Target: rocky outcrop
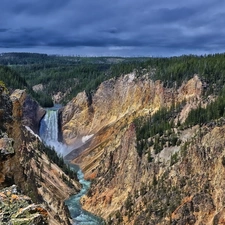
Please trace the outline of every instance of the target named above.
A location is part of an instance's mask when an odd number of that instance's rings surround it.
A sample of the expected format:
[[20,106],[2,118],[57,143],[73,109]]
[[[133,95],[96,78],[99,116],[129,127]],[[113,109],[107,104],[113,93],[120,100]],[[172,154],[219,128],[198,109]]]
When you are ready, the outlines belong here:
[[25,90],[19,90],[17,89],[12,93],[10,97],[11,99],[17,107],[13,107],[18,109],[17,110],[17,111],[14,110],[15,115],[13,116],[16,117],[21,118],[22,116],[22,124],[29,127],[37,134],[38,134],[40,121],[45,114],[45,110],[33,99],[28,95],[27,94]]
[[76,141],[80,139],[81,139],[82,135],[87,134],[88,132],[89,126],[91,126],[91,122],[93,117],[91,107],[90,109],[89,105],[88,97],[85,91],[83,92],[78,94],[76,98],[75,98],[70,102],[66,105],[61,114],[61,122],[63,139],[67,144],[71,144]]
[[32,87],[33,91],[38,92],[39,92],[43,91],[44,87],[43,84],[38,84],[36,85],[35,85]]
[[14,225],[21,224],[27,225],[31,224],[36,225],[47,225],[48,223],[48,212],[40,205],[33,204],[31,199],[27,196],[21,194],[18,190],[16,185],[11,186],[0,191],[0,206],[1,210],[0,215],[0,221],[2,225],[6,225],[10,224]]
[[178,90],[178,98],[179,100],[183,100],[184,98],[189,99],[192,97],[192,98],[196,98],[199,99],[201,97],[203,89],[203,85],[201,81],[198,76],[199,75],[194,75],[194,77],[186,82],[184,82]]
[[67,93],[60,92],[58,92],[52,95],[53,102],[56,104],[59,104],[63,101],[64,97],[69,93],[65,92]]
[[13,147],[13,143],[14,141],[12,138],[8,138],[7,133],[5,133],[1,139],[0,137],[0,157],[1,159],[7,156],[7,155],[14,154],[15,152]]
[[196,74],[193,79],[192,79],[185,83],[177,90],[164,88],[162,83],[159,81],[154,82],[148,78],[148,75],[137,78],[134,72],[116,79],[114,78],[106,81],[101,84],[96,92],[93,96],[87,96],[86,92],[79,93],[74,99],[65,106],[62,113],[62,127],[63,139],[66,143],[71,144],[77,141],[82,137],[89,134],[95,134],[104,127],[105,127],[125,117],[135,117],[149,113],[153,113],[163,106],[167,107],[174,103],[193,98],[198,98],[201,96],[202,88],[202,83]]
[[[11,101],[7,94],[2,92],[0,96],[1,102],[2,116],[0,133],[0,189],[16,184],[21,191],[30,197],[33,202],[42,204],[46,210],[48,219],[47,223],[57,225],[67,225],[71,224],[69,213],[64,201],[72,194],[77,193],[80,188],[78,181],[74,180],[68,183],[69,178],[63,171],[48,158],[45,152],[45,147],[38,136],[29,128],[35,127],[42,114],[38,114],[39,108],[34,101],[30,100],[24,91],[16,90],[11,97]],[[45,209],[38,208],[30,203],[31,204],[23,207],[25,208],[12,215],[10,213],[8,220],[14,224],[13,220],[18,222],[21,217],[24,225],[26,221],[32,221],[27,224],[40,224],[45,223],[38,214],[44,213]],[[10,199],[11,206],[16,209],[17,202],[12,199]],[[27,121],[26,119],[26,113],[30,110],[31,112]],[[36,115],[35,120],[32,119],[32,115]],[[28,109],[26,106],[28,100],[29,105]],[[28,218],[24,218],[26,214]]]

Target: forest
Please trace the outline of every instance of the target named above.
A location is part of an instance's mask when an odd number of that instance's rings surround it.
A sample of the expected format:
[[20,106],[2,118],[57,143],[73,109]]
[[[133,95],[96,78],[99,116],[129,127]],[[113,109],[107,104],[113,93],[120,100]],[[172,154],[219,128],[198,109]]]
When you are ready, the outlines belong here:
[[[162,57],[140,57],[134,58],[112,57],[89,57],[52,55],[32,53],[2,53],[0,56],[0,78],[10,90],[18,88],[26,89],[41,105],[45,107],[53,105],[52,96],[61,91],[64,95],[60,103],[65,104],[73,98],[79,92],[84,90],[89,94],[93,94],[101,83],[105,80],[135,71],[137,77],[148,73],[151,80],[161,80],[165,87],[179,87],[183,81],[190,79],[196,73],[205,85],[204,93],[205,97],[211,94],[216,96],[220,95],[219,103],[214,103],[218,109],[216,115],[221,115],[223,110],[222,101],[224,95],[222,90],[225,82],[225,54],[215,54],[199,56],[193,55],[185,55],[177,57],[164,58]],[[32,87],[39,84],[43,84],[43,90],[34,92]],[[202,112],[201,106],[199,106],[198,112],[192,112],[187,121],[191,120],[192,114]],[[206,118],[211,118],[209,112]]]
[[[13,88],[26,88],[39,103],[45,107],[53,106],[52,96],[60,92],[65,95],[60,103],[65,104],[73,98],[78,93],[84,90],[89,94],[95,91],[98,86],[105,80],[115,76],[119,76],[121,71],[131,71],[137,63],[135,62],[142,62],[147,60],[147,58],[132,58],[110,57],[90,57],[68,56],[63,56],[29,53],[5,53],[0,55],[0,65],[6,70],[11,71],[12,75],[8,76],[7,81],[4,78],[4,70],[0,78]],[[32,92],[32,86],[42,84],[44,88],[40,91],[36,92]],[[23,82],[16,82],[15,79],[23,80]],[[118,68],[113,66],[117,64],[121,65]]]

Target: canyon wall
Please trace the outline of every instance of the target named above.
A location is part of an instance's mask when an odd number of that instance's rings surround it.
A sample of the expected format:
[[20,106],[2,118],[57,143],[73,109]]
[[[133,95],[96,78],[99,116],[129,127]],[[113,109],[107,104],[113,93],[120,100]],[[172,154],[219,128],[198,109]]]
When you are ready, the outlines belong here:
[[[39,125],[40,121],[45,114],[45,110],[33,99],[32,99],[30,95],[27,94],[25,90],[21,90],[17,89],[11,95],[10,97],[13,101],[15,98],[15,102],[14,104],[18,104],[19,109],[17,110],[20,110],[20,115],[22,124],[29,127],[37,134],[38,134],[39,130]],[[16,103],[16,99],[20,101],[17,103]]]
[[85,91],[79,94],[64,107],[62,114],[62,125],[63,139],[67,144],[72,144],[84,136],[97,133],[101,129],[122,119],[126,116],[129,117],[135,117],[149,113],[153,113],[163,106],[168,107],[173,103],[180,102],[185,99],[197,98],[201,95],[202,89],[202,83],[196,74],[190,81],[185,83],[178,89],[168,88],[164,88],[162,82],[158,81],[153,82],[147,74],[141,77],[136,77],[135,73],[131,73],[120,77],[118,79],[113,78],[102,83],[97,90],[92,96],[88,96]]
[[[154,154],[154,146],[147,150],[152,153],[150,161],[147,152],[141,157],[137,154],[136,128],[133,122],[136,118],[152,115],[163,107],[168,108],[182,104],[182,110],[174,115],[174,122],[184,122],[191,109],[196,108],[202,100],[203,86],[201,81],[196,74],[190,80],[183,83],[180,87],[168,88],[164,87],[162,82],[158,81],[153,82],[147,74],[138,78],[134,73],[126,75],[103,82],[91,97],[83,91],[67,105],[62,112],[62,132],[64,141],[69,144],[74,144],[75,148],[66,158],[81,166],[87,179],[93,179],[91,188],[87,196],[83,197],[82,202],[84,208],[106,219],[108,224],[172,224],[184,224],[184,215],[177,213],[179,207],[182,212],[182,203],[188,196],[191,202],[193,196],[200,194],[200,189],[192,191],[194,183],[187,186],[187,191],[182,192],[182,183],[186,175],[180,178],[176,167],[186,167],[182,150],[191,142],[198,136],[199,128],[188,129],[175,131],[179,138],[180,142],[178,146],[172,146],[164,147],[160,153]],[[220,211],[215,210],[211,219]],[[195,221],[202,221],[195,217]],[[203,171],[207,168],[198,168]]]
[[148,79],[147,76],[142,79],[137,79],[134,73],[132,73],[119,78],[119,79],[114,78],[106,81],[101,84],[94,95],[89,98],[85,92],[80,93],[68,104],[67,104],[62,113],[62,124],[63,140],[67,143],[78,140],[84,136],[97,133],[100,129],[117,121],[126,115],[130,115],[136,113],[141,113],[141,111],[157,110],[162,105],[167,103],[164,100],[163,96],[171,93],[164,94],[164,90],[162,85],[159,81],[155,83]]
[[[0,196],[2,203],[7,203],[8,199],[16,205],[11,209],[16,210],[17,199],[25,199],[24,203],[18,209],[18,214],[24,207],[24,215],[19,216],[24,224],[30,224],[29,221],[34,224],[47,223],[55,225],[59,225],[63,224],[67,225],[71,224],[69,213],[64,201],[72,194],[77,193],[80,189],[79,183],[75,180],[68,183],[69,178],[59,167],[49,160],[45,152],[45,147],[42,143],[39,137],[35,134],[31,128],[37,129],[40,118],[44,115],[44,111],[37,106],[35,102],[29,98],[23,90],[17,90],[9,97],[6,91],[0,88],[0,148],[0,189],[5,188]],[[5,214],[0,219],[1,224],[7,224],[11,222],[16,223],[12,217],[6,217]],[[36,222],[32,216],[30,221],[25,217],[29,212],[36,213],[41,217]],[[8,187],[15,184],[17,185],[18,192],[12,193]],[[28,208],[32,201],[40,205]],[[19,190],[31,198],[20,196]],[[11,212],[13,213],[17,216],[17,212]],[[39,210],[34,211],[35,207]],[[15,221],[19,222],[19,219]]]

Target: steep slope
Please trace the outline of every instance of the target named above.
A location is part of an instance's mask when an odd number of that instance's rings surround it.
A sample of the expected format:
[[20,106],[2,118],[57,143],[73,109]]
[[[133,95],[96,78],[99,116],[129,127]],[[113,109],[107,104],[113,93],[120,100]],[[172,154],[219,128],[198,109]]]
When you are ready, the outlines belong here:
[[[107,125],[113,123],[128,114],[130,115],[141,110],[157,110],[162,105],[167,103],[163,100],[164,91],[162,85],[159,81],[155,83],[149,80],[147,76],[141,79],[137,79],[134,73],[126,75],[116,79],[114,78],[104,82],[100,85],[94,96],[90,97],[84,92],[77,95],[64,109],[62,115],[62,124],[63,138],[65,142],[69,143],[74,140],[78,140],[85,135],[95,133]],[[168,93],[165,93],[166,98],[173,93]]]
[[[196,107],[202,92],[202,83],[197,75],[184,84],[177,90],[163,87],[163,83],[159,81],[154,82],[148,78],[148,74],[138,78],[134,73],[106,81],[101,84],[96,92],[92,97],[88,96],[83,92],[77,95],[63,110],[61,114],[62,132],[63,140],[68,144],[74,145],[77,149],[67,156],[68,159],[72,159],[78,156],[82,150],[83,154],[75,160],[83,167],[82,161],[84,155],[86,158],[85,162],[86,168],[92,157],[98,157],[93,161],[98,161],[101,157],[103,148],[102,147],[106,142],[115,138],[114,136],[125,126],[134,121],[134,119],[143,115],[150,115],[155,113],[159,109],[163,107],[169,107],[173,104],[191,99],[196,99],[195,103],[187,104],[185,111],[182,115],[181,120],[186,117],[191,108]],[[94,151],[91,157],[88,157],[90,151]],[[99,149],[95,150],[99,145]],[[84,147],[86,150],[83,152]]]
[[[28,127],[21,123],[34,125],[39,120],[35,116],[31,122],[32,116],[26,120],[26,111],[27,107],[26,102],[27,96],[25,92],[17,90],[11,97],[11,101],[5,90],[1,86],[0,101],[1,120],[0,147],[1,150],[0,155],[1,159],[0,164],[0,189],[14,184],[35,202],[40,204],[48,212],[48,223],[57,225],[64,224],[70,224],[69,214],[64,202],[70,195],[78,192],[80,186],[76,180],[68,182],[70,179],[59,167],[49,160],[45,152],[46,148],[42,143],[37,135]],[[39,111],[38,107],[34,104],[33,113]]]
[[[133,123],[137,117],[154,115],[159,109],[166,108],[173,108],[177,112],[173,115],[175,123],[182,123],[186,118],[191,109],[196,108],[199,104],[203,90],[203,86],[201,81],[197,75],[188,81],[184,83],[177,89],[167,88],[159,81],[154,82],[149,79],[147,75],[138,77],[133,74],[129,74],[102,83],[91,99],[85,92],[81,93],[68,104],[64,109],[62,113],[62,131],[64,140],[69,144],[71,139],[74,146],[82,146],[77,148],[66,157],[69,159],[74,159],[73,162],[79,164],[83,170],[87,178],[93,179],[92,187],[88,195],[81,200],[84,208],[106,219],[109,224],[135,224],[149,224],[163,224],[162,216],[155,216],[147,211],[152,203],[157,202],[153,207],[153,212],[156,213],[163,205],[158,203],[159,196],[162,190],[155,191],[159,181],[169,174],[170,165],[177,163],[182,149],[191,141],[196,130],[196,127],[192,130],[178,131],[174,128],[174,133],[180,141],[178,145],[174,144],[171,146],[167,140],[160,152],[156,152],[153,146],[146,149],[142,156],[138,155],[136,137],[137,125]],[[178,196],[177,191],[178,187],[169,185],[171,181],[169,179],[166,181],[168,189],[168,196],[160,201],[168,203],[170,197],[175,199],[172,206],[164,205],[165,209],[164,220],[167,214],[171,214],[180,203],[183,196]],[[154,220],[149,220],[152,215]],[[183,105],[178,110],[179,105]]]
[[39,124],[41,119],[45,114],[45,110],[33,99],[27,94],[25,90],[22,90],[16,89],[11,95],[10,97],[13,102],[14,100],[14,105],[17,104],[18,104],[17,109],[21,111],[16,113],[22,114],[18,116],[22,118],[22,121],[21,121],[23,125],[27,126],[37,134],[38,134]]

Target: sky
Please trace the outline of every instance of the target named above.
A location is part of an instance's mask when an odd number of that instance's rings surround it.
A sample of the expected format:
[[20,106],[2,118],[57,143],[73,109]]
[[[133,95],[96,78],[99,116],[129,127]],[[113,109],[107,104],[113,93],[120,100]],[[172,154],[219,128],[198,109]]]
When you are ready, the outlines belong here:
[[0,15],[0,52],[33,52],[63,55],[100,56],[161,56],[165,57],[186,54],[207,54],[225,52],[225,0],[110,0],[1,0]]

